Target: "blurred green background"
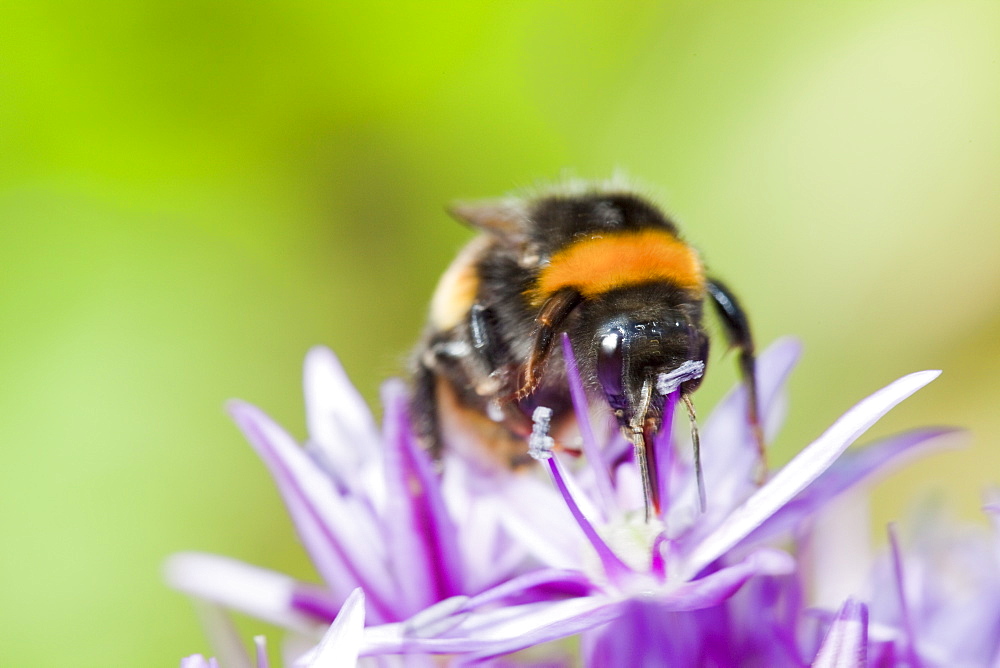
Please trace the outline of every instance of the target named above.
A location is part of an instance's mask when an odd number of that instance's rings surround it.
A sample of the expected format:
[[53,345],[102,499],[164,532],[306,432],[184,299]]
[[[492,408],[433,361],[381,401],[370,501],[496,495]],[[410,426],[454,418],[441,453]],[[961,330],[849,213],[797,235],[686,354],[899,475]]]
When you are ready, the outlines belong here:
[[[716,272],[737,288],[750,310],[762,345],[789,332],[803,338],[807,353],[792,383],[792,412],[774,459],[783,462],[861,397],[912,369],[943,368],[945,376],[887,417],[877,434],[930,422],[969,426],[975,435],[972,447],[923,461],[876,489],[876,526],[900,515],[922,489],[941,489],[963,516],[976,517],[980,491],[1000,477],[1000,2],[517,3],[345,5],[305,0],[297,2],[5,2],[0,9],[0,517],[1,666],[175,665],[180,656],[209,649],[188,601],[161,584],[160,562],[174,550],[203,549],[311,577],[269,478],[221,409],[226,398],[241,397],[258,404],[302,437],[301,359],[314,343],[332,346],[369,399],[386,376],[396,374],[419,331],[435,279],[469,234],[442,213],[450,199],[494,196],[565,172],[596,179],[620,168],[655,188]],[[704,412],[736,377],[730,360],[717,363],[698,402]]]

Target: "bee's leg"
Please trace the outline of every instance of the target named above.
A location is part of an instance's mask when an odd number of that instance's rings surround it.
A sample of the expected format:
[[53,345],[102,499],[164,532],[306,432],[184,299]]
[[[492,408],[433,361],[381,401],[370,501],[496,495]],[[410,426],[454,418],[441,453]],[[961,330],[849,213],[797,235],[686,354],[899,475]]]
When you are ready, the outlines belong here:
[[439,383],[445,382],[463,386],[468,386],[468,379],[463,370],[463,358],[467,357],[470,349],[468,345],[456,340],[454,331],[427,333],[423,342],[414,355],[412,366],[412,394],[410,404],[410,414],[415,433],[432,457],[437,461],[442,456],[444,445],[440,422],[440,412]]
[[513,354],[506,340],[501,336],[496,315],[492,308],[476,303],[471,308],[469,314],[469,332],[474,356],[486,373],[485,380],[476,385],[475,390],[480,396],[490,397],[492,404],[490,417],[506,426],[513,433],[525,439],[531,433],[532,423],[515,402],[506,399],[513,394],[512,384],[516,378],[516,367]]
[[755,353],[753,340],[749,323],[746,313],[732,292],[722,283],[715,279],[710,279],[707,285],[708,291],[720,317],[728,343],[739,349],[739,365],[744,385],[747,391],[748,401],[748,418],[759,452],[759,460],[758,481],[763,482],[767,472],[765,445],[760,418],[756,376]]
[[[439,461],[443,453],[443,441],[441,436],[438,416],[437,395],[437,375],[428,360],[418,358],[413,376],[413,387],[410,405],[411,420],[417,436],[426,448],[433,460]],[[423,357],[433,357],[433,348],[426,353]]]
[[520,386],[517,392],[517,398],[522,399],[532,394],[540,383],[545,364],[551,351],[553,342],[558,329],[570,313],[582,300],[582,295],[571,288],[564,288],[553,295],[543,304],[536,319],[538,327],[535,340],[529,357],[524,366]]
[[511,360],[511,352],[509,346],[499,333],[499,324],[494,310],[479,303],[474,303],[469,312],[469,331],[472,342],[473,350],[488,374],[492,375]]

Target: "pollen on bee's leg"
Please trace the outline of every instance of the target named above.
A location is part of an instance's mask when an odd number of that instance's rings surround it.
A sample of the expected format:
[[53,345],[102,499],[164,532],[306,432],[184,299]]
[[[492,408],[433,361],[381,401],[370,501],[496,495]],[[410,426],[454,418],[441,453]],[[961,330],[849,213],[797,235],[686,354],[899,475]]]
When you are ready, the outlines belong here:
[[699,378],[704,374],[705,365],[703,361],[693,360],[687,360],[672,372],[658,374],[656,381],[656,388],[658,393],[665,396],[670,394],[678,389],[682,383]]

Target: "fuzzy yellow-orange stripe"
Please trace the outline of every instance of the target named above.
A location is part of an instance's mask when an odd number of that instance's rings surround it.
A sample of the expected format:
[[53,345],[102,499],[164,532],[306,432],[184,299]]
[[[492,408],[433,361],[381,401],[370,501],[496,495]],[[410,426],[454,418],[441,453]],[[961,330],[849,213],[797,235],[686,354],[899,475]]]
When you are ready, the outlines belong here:
[[701,294],[705,288],[704,270],[697,252],[666,230],[647,229],[617,233],[606,233],[574,242],[551,256],[549,263],[541,272],[530,297],[536,306],[559,290],[568,287],[575,289],[588,299],[614,289],[647,283],[665,281]]

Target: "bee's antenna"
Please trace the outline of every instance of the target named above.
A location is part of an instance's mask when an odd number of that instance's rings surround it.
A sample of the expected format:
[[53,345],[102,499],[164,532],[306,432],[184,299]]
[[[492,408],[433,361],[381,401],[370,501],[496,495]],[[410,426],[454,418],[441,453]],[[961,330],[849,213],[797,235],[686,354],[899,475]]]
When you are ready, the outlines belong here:
[[707,505],[707,498],[705,488],[700,456],[700,439],[695,409],[689,395],[685,394],[680,397],[686,408],[690,422],[695,472],[698,492],[700,512],[704,513]]

